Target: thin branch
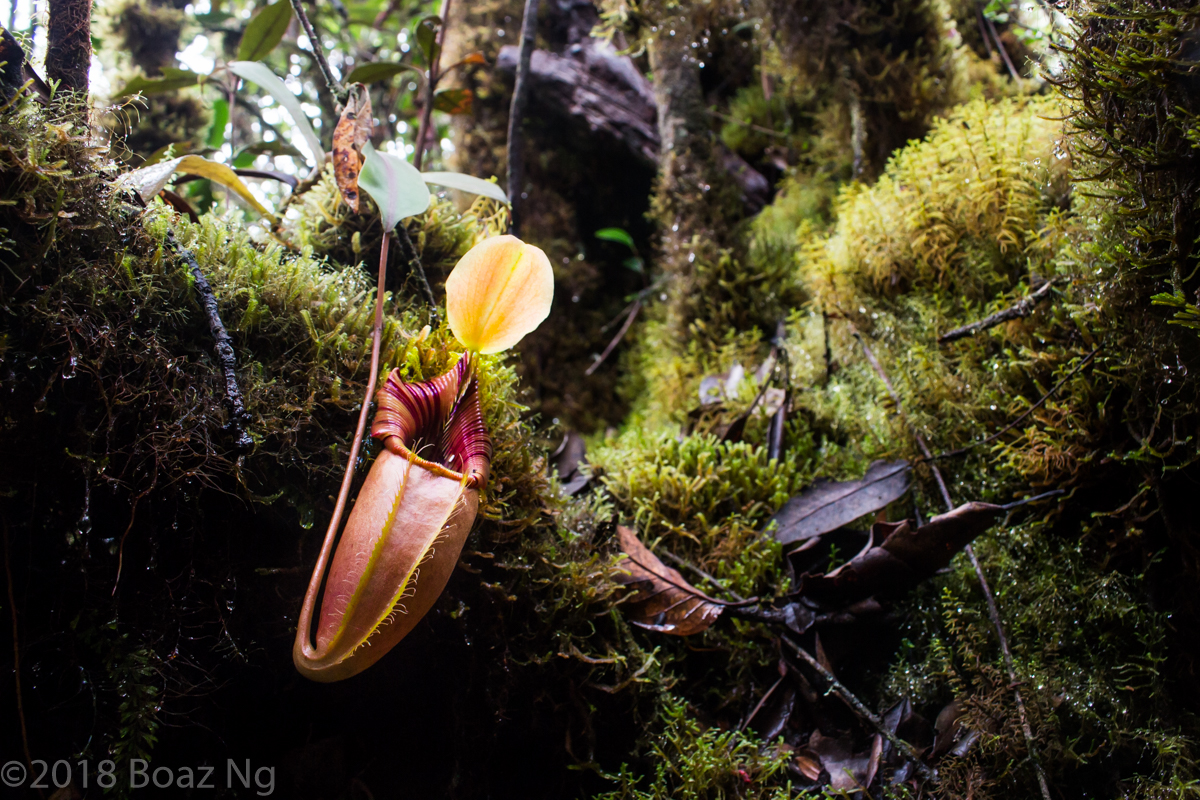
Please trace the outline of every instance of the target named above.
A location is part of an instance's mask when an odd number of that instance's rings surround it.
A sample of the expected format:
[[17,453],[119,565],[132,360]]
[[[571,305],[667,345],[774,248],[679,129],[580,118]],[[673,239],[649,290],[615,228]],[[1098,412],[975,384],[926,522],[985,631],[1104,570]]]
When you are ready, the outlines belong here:
[[[524,11],[519,44],[519,55],[509,113],[507,136],[507,186],[511,206],[510,227],[513,235],[519,235],[521,199],[523,176],[521,125],[528,99],[530,65],[536,37],[539,0],[525,0]],[[631,316],[622,332],[627,329],[632,320]],[[600,364],[599,360],[586,375]],[[616,346],[614,342],[606,353]]]
[[11,563],[12,559],[9,538],[9,526],[7,520],[3,520],[3,542],[7,590],[11,617],[13,648],[13,665],[15,684],[17,714],[19,721],[24,755],[27,767],[32,768],[32,762],[25,716],[23,706],[23,698],[21,682],[20,652],[18,626],[18,616],[16,606]]
[[228,427],[234,432],[234,448],[243,451],[250,449],[254,442],[244,428],[249,419],[237,381],[236,366],[236,357],[231,338],[220,317],[216,298],[194,255],[177,240],[173,232],[168,231],[167,244],[190,268],[196,290],[205,313],[219,364],[224,376],[226,405],[230,416]]
[[[416,274],[421,292],[429,307],[430,311],[431,324],[436,328],[440,323],[440,317],[435,299],[420,258],[417,253],[405,226],[401,224],[395,228],[401,245],[402,255],[411,270]],[[382,282],[379,289],[382,291]]]
[[633,302],[623,324],[596,361],[589,366],[583,375],[588,376],[593,374],[612,352],[624,337],[642,308],[642,303],[640,299]]
[[1020,77],[997,31],[993,22],[985,16],[985,20],[1002,58],[1010,74],[1013,79],[1019,81]]
[[752,123],[741,120],[710,108],[705,110],[706,113],[717,118],[736,124],[740,125],[757,132],[782,138],[790,138],[790,134],[783,132],[777,131]]
[[[879,716],[873,712],[812,655],[787,635],[783,634],[780,639],[787,648],[802,659],[822,677],[829,686],[829,691],[836,694],[873,727],[895,747],[913,761],[918,772],[927,780],[937,782],[937,773],[926,764],[912,745],[900,738],[887,727]],[[798,669],[785,659],[785,663],[794,670]]]
[[[899,738],[885,727],[881,719],[813,657],[785,633],[781,633],[781,640],[798,655],[817,670],[830,686],[830,690],[837,694],[896,747],[910,757],[916,764],[923,777],[936,782],[937,774],[923,762],[913,746]],[[760,608],[756,611],[740,607],[754,605],[755,598],[748,600],[725,586],[717,579],[705,571],[668,551],[664,551],[663,555],[678,566],[686,568],[738,601],[734,606],[738,616],[780,626],[786,626],[782,618],[771,613],[774,609]],[[789,663],[790,668],[795,668]]]
[[333,74],[323,51],[320,40],[317,35],[303,8],[301,0],[290,0],[294,12],[301,24],[310,43],[312,53],[329,90],[334,97],[336,103],[340,105],[346,98],[346,90]]
[[440,62],[451,4],[451,0],[443,0],[440,15],[440,23],[436,36],[425,87],[425,97],[415,145],[413,164],[416,169],[420,170],[423,162],[423,157],[431,123],[431,118],[437,86],[440,80]]
[[1049,291],[1052,285],[1051,281],[1046,281],[1038,289],[1028,296],[1023,298],[1012,306],[988,316],[983,319],[955,329],[939,336],[938,343],[943,344],[973,335],[1007,321],[1029,316],[1039,302],[1049,296]]
[[707,572],[682,558],[668,551],[663,551],[663,556],[676,565],[687,569],[708,582],[715,587],[733,598],[739,604],[749,604],[749,601],[738,593],[728,588],[716,578]]
[[[1009,644],[995,598],[985,574],[971,544],[967,544],[964,548],[971,562],[985,596],[990,618],[996,631],[1010,681],[1030,759],[1034,767],[1043,799],[1051,800],[1050,790],[1038,756],[1038,752],[1017,678]],[[860,344],[869,363],[889,391],[898,414],[904,418],[903,409],[897,392],[860,332],[850,323],[851,331]],[[905,419],[919,447],[929,464],[948,510],[953,511],[955,507],[945,482],[928,446],[911,421]]]
[[1013,421],[997,432],[983,439],[954,450],[928,457],[927,460],[933,461],[961,456],[975,448],[992,442],[1018,425],[1040,407],[1073,377],[1083,369],[1097,355],[1101,348],[1097,347],[1090,353],[1070,372],[1028,409]]
[[[626,553],[623,555],[636,565],[642,568],[667,585],[678,590],[691,598],[722,607],[736,608],[761,604],[761,600],[757,597],[732,602],[719,600],[705,595],[686,583],[682,585],[659,573],[650,565],[644,564],[631,554]],[[660,590],[654,594],[661,593],[666,590]]]

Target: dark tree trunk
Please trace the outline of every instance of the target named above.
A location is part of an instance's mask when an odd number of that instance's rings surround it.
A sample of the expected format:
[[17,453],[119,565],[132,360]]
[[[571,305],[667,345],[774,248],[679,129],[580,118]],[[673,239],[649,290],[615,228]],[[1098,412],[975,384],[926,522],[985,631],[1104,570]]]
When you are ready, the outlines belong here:
[[58,91],[78,92],[86,98],[91,55],[90,19],[92,8],[92,0],[49,0],[48,47],[46,58],[46,65],[48,77],[59,82]]

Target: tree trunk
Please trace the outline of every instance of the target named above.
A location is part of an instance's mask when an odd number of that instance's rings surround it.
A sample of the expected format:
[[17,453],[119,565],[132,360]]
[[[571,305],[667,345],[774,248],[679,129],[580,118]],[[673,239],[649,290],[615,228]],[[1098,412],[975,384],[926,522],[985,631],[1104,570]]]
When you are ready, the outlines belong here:
[[78,92],[86,103],[91,55],[90,21],[92,6],[91,0],[49,0],[48,47],[46,58],[47,75],[52,80],[59,82],[58,91]]

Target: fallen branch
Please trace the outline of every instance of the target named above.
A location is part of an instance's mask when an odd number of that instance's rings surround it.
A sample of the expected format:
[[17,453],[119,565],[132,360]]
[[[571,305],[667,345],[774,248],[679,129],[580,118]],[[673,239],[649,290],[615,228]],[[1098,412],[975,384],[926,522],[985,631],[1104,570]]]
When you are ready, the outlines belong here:
[[[923,777],[932,781],[937,781],[937,774],[922,761],[915,748],[888,730],[880,717],[873,712],[816,659],[789,637],[787,633],[781,633],[781,640],[786,646],[812,666],[828,683],[831,691],[836,694],[896,747],[910,757]],[[758,598],[747,599],[726,587],[714,576],[665,550],[662,554],[672,562],[693,572],[736,600],[730,607],[736,609],[738,616],[786,628],[786,623],[782,614],[772,613],[775,609],[751,607],[758,604]],[[796,669],[786,659],[789,668]]]
[[[971,562],[985,596],[990,618],[997,633],[1018,712],[1029,755],[1037,776],[1043,800],[1051,800],[1050,790],[1040,761],[1025,705],[1021,693],[1005,631],[992,590],[971,543],[963,547]],[[887,388],[898,413],[903,417],[903,409],[899,396],[890,380],[863,337],[853,324],[849,322],[852,333],[859,342],[870,365]],[[926,442],[911,422],[906,419],[911,431],[935,478],[948,511],[953,511],[955,507],[942,475]]]
[[[937,773],[923,761],[914,747],[889,730],[880,717],[873,712],[812,655],[784,633],[780,638],[782,643],[791,651],[802,659],[822,677],[829,686],[828,691],[837,695],[899,750],[912,760],[921,776],[927,780],[934,782],[938,780]],[[784,659],[789,668],[795,670],[802,676],[794,665]]]
[[955,329],[939,336],[938,343],[943,344],[973,335],[1007,321],[1029,316],[1039,302],[1049,296],[1049,291],[1052,285],[1051,281],[1046,281],[1035,291],[1012,306],[988,316],[983,319]]
[[[405,226],[401,224],[395,228],[402,250],[402,256],[412,272],[416,274],[422,294],[430,309],[430,322],[436,328],[440,323],[440,317],[436,301],[422,264]],[[379,291],[383,292],[383,285],[381,281]]]
[[[507,134],[507,185],[511,211],[510,218],[510,227],[513,235],[519,235],[521,190],[523,166],[521,148],[521,123],[528,100],[530,67],[536,35],[539,0],[525,0],[519,47],[519,53],[513,93],[510,106]],[[626,330],[632,319],[631,315],[622,331]],[[600,364],[599,360],[587,374]],[[612,351],[613,343],[606,353]]]
[[237,381],[236,368],[236,357],[231,338],[220,317],[216,298],[194,255],[177,240],[172,232],[168,231],[167,244],[190,268],[196,290],[205,313],[219,364],[224,375],[226,404],[230,417],[228,425],[234,432],[234,445],[236,449],[243,451],[253,447],[253,441],[244,428],[249,419]]

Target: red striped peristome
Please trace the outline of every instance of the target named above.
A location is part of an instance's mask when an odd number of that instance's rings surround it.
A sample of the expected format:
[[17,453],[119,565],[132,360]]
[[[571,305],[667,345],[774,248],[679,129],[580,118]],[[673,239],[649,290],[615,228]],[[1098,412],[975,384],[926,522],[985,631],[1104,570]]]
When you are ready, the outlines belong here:
[[405,382],[394,368],[376,394],[377,408],[371,435],[382,440],[387,448],[395,453],[415,460],[479,489],[486,486],[493,446],[484,424],[480,407],[478,383],[471,354],[467,351],[449,371],[427,382]]

